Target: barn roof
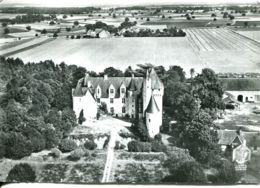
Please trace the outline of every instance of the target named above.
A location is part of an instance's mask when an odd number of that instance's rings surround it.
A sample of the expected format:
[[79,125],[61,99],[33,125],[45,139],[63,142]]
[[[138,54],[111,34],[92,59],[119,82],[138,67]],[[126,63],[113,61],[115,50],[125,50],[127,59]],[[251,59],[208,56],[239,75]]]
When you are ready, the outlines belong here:
[[130,86],[131,90],[132,90],[138,93],[141,92],[142,87],[143,83],[143,78],[141,77],[136,77],[132,78],[130,77],[109,77],[105,79],[106,78],[100,77],[89,77],[89,76],[79,80],[77,85],[73,93],[73,96],[84,96],[85,94],[85,89],[83,88],[87,88],[87,84],[91,84],[90,89],[92,94],[95,93],[96,88],[99,86],[101,89],[101,98],[108,98],[109,94],[109,88],[112,84],[115,89],[115,98],[119,98],[120,96],[120,86],[125,85],[128,89]]
[[260,133],[258,132],[245,132],[241,131],[240,135],[238,135],[236,130],[219,130],[218,133],[219,140],[218,144],[223,145],[228,145],[232,144],[232,143],[235,139],[237,137],[242,141],[244,138],[246,141],[246,145],[252,147],[256,146],[260,147]]
[[226,91],[260,91],[260,78],[224,78],[219,80],[223,81],[222,82]]

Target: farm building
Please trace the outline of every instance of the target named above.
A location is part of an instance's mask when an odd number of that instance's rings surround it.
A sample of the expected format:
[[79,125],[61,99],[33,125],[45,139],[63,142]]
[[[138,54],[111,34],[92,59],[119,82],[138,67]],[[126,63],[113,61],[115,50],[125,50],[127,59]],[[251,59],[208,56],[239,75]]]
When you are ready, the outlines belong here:
[[111,36],[110,32],[107,31],[102,29],[97,29],[93,30],[88,30],[87,32],[87,36],[94,38],[109,38]]
[[153,137],[159,133],[162,122],[162,101],[164,92],[164,88],[163,84],[153,69],[147,71],[145,78],[141,77],[109,77],[106,75],[103,77],[90,77],[87,73],[84,78],[80,79],[76,87],[72,92],[73,98],[73,110],[78,118],[82,110],[86,121],[95,121],[97,116],[98,108],[105,105],[109,114],[114,116],[136,118],[144,119],[150,136]]
[[223,97],[223,101],[225,105],[226,109],[233,109],[231,110],[235,109],[240,108],[240,103],[230,94],[226,92],[227,93],[224,93]]
[[224,85],[224,87],[225,93],[230,95],[234,97],[233,98],[240,102],[260,102],[260,79],[258,78],[224,78],[226,79],[221,79]]
[[218,136],[219,140],[218,143],[221,147],[222,151],[226,151],[227,148],[233,149],[245,143],[248,148],[253,152],[258,151],[260,151],[260,132],[247,132],[232,130],[219,130],[218,132]]

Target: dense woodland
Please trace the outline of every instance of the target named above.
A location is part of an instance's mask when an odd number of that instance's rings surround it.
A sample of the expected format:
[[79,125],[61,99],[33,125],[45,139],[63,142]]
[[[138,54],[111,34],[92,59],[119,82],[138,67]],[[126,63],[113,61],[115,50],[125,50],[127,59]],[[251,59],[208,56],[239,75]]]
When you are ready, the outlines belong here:
[[[71,89],[76,86],[78,79],[82,78],[87,71],[91,76],[102,76],[106,74],[111,77],[115,77],[124,76],[129,77],[133,74],[136,76],[144,76],[148,68],[152,67],[152,65],[139,65],[138,69],[134,70],[130,67],[123,71],[110,67],[99,73],[88,71],[84,68],[73,65],[67,65],[64,63],[56,64],[50,60],[38,63],[30,63],[24,64],[22,60],[18,59],[8,58],[1,57],[0,68],[0,107],[0,158],[20,159],[34,152],[57,147],[62,148],[74,148],[75,143],[68,143],[68,140],[64,141],[70,132],[78,123],[72,108],[72,102]],[[223,89],[222,85],[214,71],[207,69],[203,69],[201,73],[195,76],[192,68],[190,72],[191,78],[187,79],[185,73],[181,67],[177,66],[172,66],[167,70],[162,66],[156,66],[155,70],[164,83],[165,90],[164,99],[164,114],[162,131],[173,136],[175,146],[186,149],[188,152],[176,155],[167,150],[161,140],[161,136],[157,135],[154,139],[149,138],[144,123],[140,120],[133,122],[132,132],[138,136],[136,140],[129,143],[128,147],[131,152],[144,152],[148,151],[161,152],[165,152],[169,157],[165,165],[170,169],[171,175],[162,181],[169,182],[179,182],[204,183],[208,182],[202,169],[205,167],[218,169],[219,175],[210,181],[221,183],[235,183],[237,179],[233,164],[224,158],[217,143],[217,137],[216,128],[213,121],[224,108],[222,101]],[[177,122],[169,132],[169,122],[173,120]]]

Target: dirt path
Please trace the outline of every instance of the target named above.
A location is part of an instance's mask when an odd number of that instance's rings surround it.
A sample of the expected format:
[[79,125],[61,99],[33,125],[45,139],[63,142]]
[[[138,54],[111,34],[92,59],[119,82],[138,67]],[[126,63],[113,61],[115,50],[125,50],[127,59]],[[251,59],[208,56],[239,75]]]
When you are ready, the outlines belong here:
[[117,132],[115,131],[111,131],[110,140],[108,147],[107,158],[104,171],[102,181],[102,183],[108,183],[110,182],[110,178],[111,174],[113,161],[114,157],[114,149],[116,138]]

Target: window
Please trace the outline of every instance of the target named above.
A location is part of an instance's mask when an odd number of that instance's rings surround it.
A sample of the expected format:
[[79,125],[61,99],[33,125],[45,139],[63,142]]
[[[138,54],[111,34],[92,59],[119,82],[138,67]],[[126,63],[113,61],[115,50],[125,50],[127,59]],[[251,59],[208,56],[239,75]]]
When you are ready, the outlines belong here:
[[114,103],[114,99],[112,98],[110,98],[110,103]]
[[121,88],[121,93],[125,93],[125,88]]
[[97,94],[101,93],[100,92],[99,88],[98,90],[97,88]]
[[149,119],[149,122],[151,122],[151,119]]
[[111,114],[114,114],[114,107],[111,107],[110,110]]
[[122,107],[122,113],[126,113],[126,108],[124,107]]
[[110,93],[113,94],[114,93],[114,89],[110,89]]
[[100,98],[97,98],[97,103],[100,103]]
[[125,98],[122,98],[122,103],[125,103]]
[[135,102],[134,98],[133,100],[132,98],[132,102]]

